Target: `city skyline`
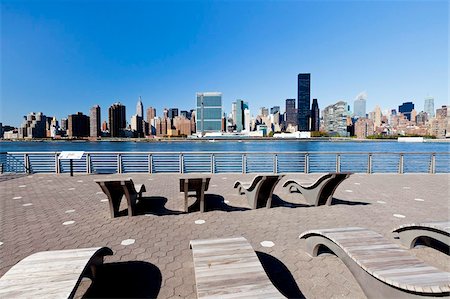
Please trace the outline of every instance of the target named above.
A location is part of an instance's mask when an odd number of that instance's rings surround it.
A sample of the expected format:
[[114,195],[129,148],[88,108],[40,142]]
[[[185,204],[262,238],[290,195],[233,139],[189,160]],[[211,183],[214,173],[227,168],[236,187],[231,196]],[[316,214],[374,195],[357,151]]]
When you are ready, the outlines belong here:
[[[448,104],[448,65],[443,61],[448,61],[448,3],[444,1],[424,2],[323,2],[319,3],[309,2],[177,2],[176,6],[159,2],[105,3],[60,3],[1,1],[2,40],[1,47],[2,71],[1,110],[0,121],[4,124],[19,126],[23,116],[32,111],[41,111],[61,119],[80,110],[86,114],[93,105],[99,104],[103,109],[118,101],[129,107],[134,107],[137,97],[142,96],[144,108],[155,107],[159,116],[163,108],[194,109],[192,102],[197,91],[206,90],[223,92],[223,110],[230,112],[231,103],[239,99],[249,102],[251,112],[254,116],[260,107],[284,106],[285,99],[297,98],[297,73],[312,73],[311,98],[318,98],[320,109],[341,100],[351,104],[361,91],[368,91],[367,110],[372,111],[377,104],[384,110],[394,108],[404,102],[413,101],[418,111],[424,110],[424,98],[433,95],[435,107]],[[301,20],[294,18],[299,9],[307,16]],[[127,122],[134,113],[134,109],[127,109]],[[215,19],[207,18],[214,13]]]

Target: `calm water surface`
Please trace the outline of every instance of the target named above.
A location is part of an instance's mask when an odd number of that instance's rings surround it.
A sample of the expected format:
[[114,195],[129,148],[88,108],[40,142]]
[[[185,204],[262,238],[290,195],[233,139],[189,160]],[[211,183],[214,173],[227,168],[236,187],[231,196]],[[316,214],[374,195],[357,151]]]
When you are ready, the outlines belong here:
[[0,142],[0,152],[27,151],[48,151],[52,152],[59,151],[110,151],[116,152],[123,151],[164,152],[172,152],[203,151],[207,152],[216,151],[237,151],[249,152],[253,151],[262,152],[334,152],[450,152],[450,143],[442,142],[406,143],[400,143],[396,141],[380,141],[370,142],[348,141],[288,141],[278,140],[274,141],[266,140],[264,141],[217,141],[213,142],[205,141],[177,141],[147,142],[110,142],[106,141],[96,142],[50,141],[41,142],[5,141]]

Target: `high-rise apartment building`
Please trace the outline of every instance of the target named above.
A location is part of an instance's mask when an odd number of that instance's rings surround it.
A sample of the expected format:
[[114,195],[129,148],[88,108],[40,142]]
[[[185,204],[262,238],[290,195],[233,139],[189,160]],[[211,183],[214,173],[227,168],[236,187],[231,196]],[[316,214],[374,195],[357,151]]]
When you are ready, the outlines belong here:
[[122,131],[126,128],[126,107],[119,102],[118,102],[116,103],[115,103],[109,107],[109,128],[111,137],[119,137],[122,135]]
[[341,136],[347,136],[347,117],[349,113],[347,103],[343,101],[340,101],[335,104],[330,105],[325,108],[322,113],[325,131],[332,134],[338,134]]
[[200,133],[215,131],[221,131],[222,127],[222,93],[218,92],[204,92],[196,94],[196,124],[197,132],[202,132]]
[[97,137],[101,135],[101,110],[99,105],[94,105],[90,110],[90,137]]
[[60,123],[60,129],[64,131],[67,130],[67,118],[61,118]]
[[131,117],[131,129],[136,137],[142,137],[143,131],[143,124],[142,117],[136,114]]
[[90,134],[90,120],[89,116],[84,115],[82,112],[78,112],[75,114],[69,115],[68,118],[68,124],[67,135],[72,138],[83,137],[88,137]]
[[265,107],[260,107],[259,114],[262,117],[267,117],[269,114],[269,109]]
[[358,139],[363,139],[368,138],[366,137],[374,134],[374,123],[372,119],[368,119],[363,117],[361,117],[356,121],[355,126],[355,134]]
[[156,116],[156,109],[152,107],[148,107],[147,110],[147,122],[150,123],[152,119],[153,120]]
[[355,118],[361,118],[359,117],[365,118],[366,116],[366,99],[367,95],[363,92],[358,95],[354,102],[354,109],[353,114]]
[[320,127],[320,112],[317,99],[313,99],[311,110],[311,126],[310,131],[319,131]]
[[296,108],[295,99],[286,99],[286,126],[292,125],[290,126],[296,126],[297,124],[297,112]]
[[298,115],[298,119],[297,123],[299,131],[309,131],[310,127],[309,125],[310,111],[310,84],[311,78],[310,73],[299,73],[298,76],[298,102],[297,107]]
[[426,99],[425,97],[424,108],[424,112],[426,112],[427,113],[429,118],[431,118],[435,116],[434,103],[434,98],[432,97],[427,97]]
[[18,138],[46,138],[46,125],[47,119],[45,115],[41,112],[35,113],[33,112],[24,117],[24,121],[18,131]]
[[382,116],[381,109],[378,105],[375,107],[374,116],[373,118],[374,122],[375,128],[380,127],[382,122]]
[[398,111],[404,115],[410,122],[411,120],[411,113],[414,108],[414,106],[413,102],[404,102],[403,104],[399,106],[399,110]]
[[136,106],[136,115],[138,115],[142,120],[144,116],[143,111],[144,110],[142,100],[140,96]]

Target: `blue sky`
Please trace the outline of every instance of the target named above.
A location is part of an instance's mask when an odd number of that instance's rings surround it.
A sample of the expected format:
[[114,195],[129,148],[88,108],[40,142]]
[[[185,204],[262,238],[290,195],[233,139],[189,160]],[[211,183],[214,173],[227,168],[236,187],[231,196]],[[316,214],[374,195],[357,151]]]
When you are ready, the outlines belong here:
[[164,108],[178,107],[183,110],[194,108],[196,91],[222,91],[224,110],[230,112],[232,101],[241,98],[248,101],[253,115],[261,107],[284,106],[285,98],[297,98],[297,73],[308,72],[312,74],[311,96],[318,99],[320,109],[343,99],[353,105],[354,98],[363,90],[368,94],[367,109],[372,110],[378,103],[383,109],[396,108],[404,101],[414,101],[418,110],[422,110],[425,96],[432,95],[435,99],[435,107],[448,104],[448,23],[449,5],[447,1],[202,1],[1,1],[1,103],[0,123],[19,126],[23,115],[33,111],[41,111],[48,116],[66,117],[79,111],[87,114],[91,106],[98,104],[102,107],[102,118],[107,120],[107,109],[113,102],[120,101],[127,106],[128,120],[134,112],[138,97],[142,96],[144,107],[154,106],[159,116]]

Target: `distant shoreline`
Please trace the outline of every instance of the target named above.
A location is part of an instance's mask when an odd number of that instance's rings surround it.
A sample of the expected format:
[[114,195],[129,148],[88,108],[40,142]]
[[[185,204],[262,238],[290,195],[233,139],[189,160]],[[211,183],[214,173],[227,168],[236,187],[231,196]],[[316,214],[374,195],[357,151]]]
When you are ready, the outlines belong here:
[[[93,142],[91,143],[102,142],[124,142],[147,143],[170,142],[223,142],[221,141],[230,142],[244,142],[248,141],[263,142],[269,141],[278,142],[284,141],[293,142],[354,142],[397,142],[397,139],[360,139],[345,137],[315,137],[302,139],[292,138],[277,138],[269,137],[247,138],[223,138],[200,138],[196,139],[186,138],[160,138],[156,139],[144,138],[111,138],[89,139],[49,139],[45,138],[41,139],[14,139],[10,140],[4,139],[0,139],[0,143],[29,142],[49,142],[62,143],[67,142],[78,143]],[[450,143],[450,138],[445,139],[424,139],[424,142],[431,143]]]

